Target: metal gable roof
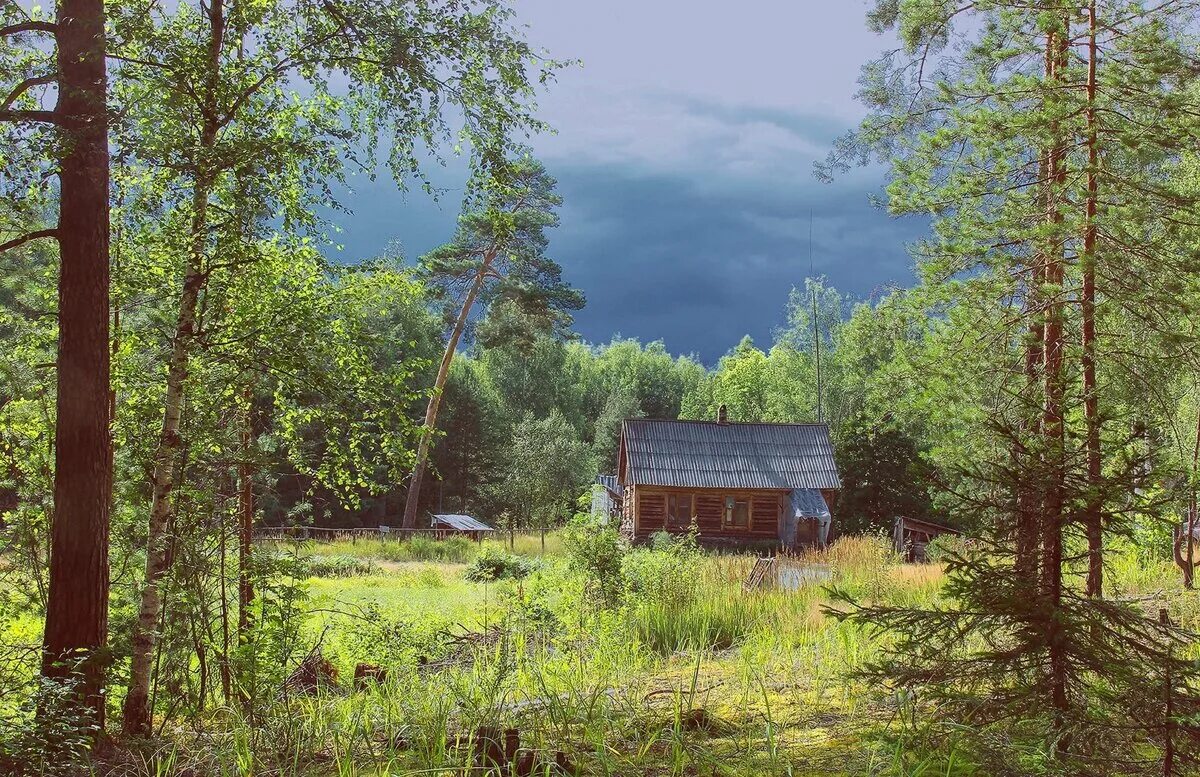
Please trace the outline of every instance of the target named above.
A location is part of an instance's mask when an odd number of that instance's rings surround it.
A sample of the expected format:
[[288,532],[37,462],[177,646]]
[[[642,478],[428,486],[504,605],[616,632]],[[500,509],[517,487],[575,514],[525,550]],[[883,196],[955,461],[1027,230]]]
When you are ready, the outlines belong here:
[[483,523],[472,516],[455,514],[436,514],[432,516],[434,528],[449,528],[462,531],[493,531],[493,528]]
[[637,419],[623,422],[624,481],[629,484],[703,488],[788,489],[841,489],[827,425],[822,424],[721,423],[696,421],[662,421]]

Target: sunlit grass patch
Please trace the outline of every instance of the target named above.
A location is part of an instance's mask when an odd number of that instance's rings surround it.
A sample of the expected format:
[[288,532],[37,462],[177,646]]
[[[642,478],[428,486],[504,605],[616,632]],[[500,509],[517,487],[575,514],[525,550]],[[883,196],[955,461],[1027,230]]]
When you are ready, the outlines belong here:
[[557,557],[564,555],[564,546],[561,531],[548,531],[544,536],[544,547],[542,534],[534,533],[523,533],[514,535],[511,542],[508,534],[501,530],[498,530],[482,543],[488,547],[502,548],[518,555]]
[[416,614],[431,613],[447,615],[473,622],[481,611],[487,596],[485,586],[462,581],[463,565],[423,565],[411,564],[379,574],[349,578],[314,578],[309,581],[313,602],[318,608],[341,605],[359,606],[374,605],[383,611],[398,614]]
[[[527,578],[484,583],[465,580],[466,563],[368,557],[380,570],[370,575],[308,579],[312,616],[305,628],[306,648],[320,638],[323,652],[340,670],[341,692],[268,701],[254,730],[234,710],[208,723],[203,737],[180,731],[182,760],[194,773],[238,775],[248,769],[294,777],[325,775],[464,774],[472,760],[467,738],[482,725],[516,729],[525,748],[566,753],[581,775],[968,775],[980,772],[954,738],[895,729],[904,700],[854,677],[853,671],[879,656],[888,639],[827,615],[832,585],[874,602],[939,606],[946,572],[941,564],[903,565],[880,538],[844,538],[827,550],[802,554],[787,563],[827,570],[792,589],[773,586],[742,590],[755,556],[712,553],[686,548],[624,552],[620,569],[623,592],[616,602],[599,605],[567,558],[548,554]],[[1158,592],[1172,571],[1124,568],[1125,556],[1114,550],[1111,579],[1125,591]],[[386,668],[387,679],[354,692],[351,675],[360,661]],[[1164,595],[1175,613],[1189,602],[1168,587]],[[535,536],[518,539],[518,552],[541,549]],[[377,547],[358,541],[359,552]],[[331,543],[315,544],[323,555]]]

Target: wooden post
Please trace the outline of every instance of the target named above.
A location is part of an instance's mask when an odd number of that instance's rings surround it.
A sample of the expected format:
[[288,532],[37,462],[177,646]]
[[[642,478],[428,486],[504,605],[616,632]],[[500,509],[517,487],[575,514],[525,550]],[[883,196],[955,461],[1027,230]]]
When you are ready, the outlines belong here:
[[[1171,777],[1174,773],[1174,750],[1172,737],[1173,731],[1173,695],[1171,669],[1170,663],[1173,659],[1173,644],[1168,649],[1168,663],[1164,672],[1165,700],[1163,777]],[[1160,625],[1166,626],[1170,624],[1169,614],[1167,608],[1161,608],[1159,614]]]

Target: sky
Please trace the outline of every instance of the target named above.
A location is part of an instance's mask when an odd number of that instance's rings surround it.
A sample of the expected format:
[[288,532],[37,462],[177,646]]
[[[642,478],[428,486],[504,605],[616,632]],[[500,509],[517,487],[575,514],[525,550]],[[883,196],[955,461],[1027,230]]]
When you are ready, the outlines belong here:
[[[906,245],[926,228],[919,220],[895,220],[871,202],[885,181],[882,167],[859,169],[827,185],[813,177],[813,162],[826,156],[835,138],[855,126],[863,111],[854,99],[859,68],[890,43],[866,29],[864,0],[742,0],[739,4],[700,0],[512,0],[529,41],[556,58],[583,60],[565,72],[538,97],[539,113],[557,132],[534,138],[530,145],[558,182],[563,201],[560,226],[551,234],[550,255],[563,266],[565,279],[585,292],[588,305],[576,315],[576,330],[589,342],[604,343],[615,335],[663,341],[671,352],[694,354],[710,365],[748,334],[764,348],[784,321],[788,291],[810,275],[810,214],[812,270],[856,301],[914,281]],[[388,177],[354,179],[341,200],[352,213],[337,216],[342,257],[349,262],[397,249],[411,260],[452,236],[466,168],[453,161],[433,174],[435,183],[446,190],[436,201],[419,191],[402,194]]]

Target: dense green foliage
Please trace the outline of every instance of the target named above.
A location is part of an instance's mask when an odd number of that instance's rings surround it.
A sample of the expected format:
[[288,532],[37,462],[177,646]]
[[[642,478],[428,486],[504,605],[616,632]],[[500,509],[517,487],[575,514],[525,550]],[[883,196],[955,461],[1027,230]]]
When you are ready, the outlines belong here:
[[[1196,664],[1181,651],[1192,639],[1137,602],[1106,597],[1106,548],[1195,516],[1196,452],[1169,438],[1180,419],[1194,419],[1194,379],[1161,367],[1193,363],[1195,310],[1200,271],[1189,226],[1200,214],[1200,202],[1182,181],[1200,135],[1193,70],[1199,4],[1184,2],[1150,8],[1136,1],[948,4],[938,0],[880,1],[871,22],[899,36],[902,46],[865,67],[861,97],[871,112],[830,157],[831,170],[876,156],[889,164],[888,206],[891,212],[928,214],[932,233],[914,248],[922,283],[912,294],[942,364],[930,383],[942,400],[933,411],[958,426],[961,436],[930,447],[944,491],[938,506],[974,527],[975,545],[936,549],[947,562],[946,600],[933,606],[864,605],[848,594],[839,615],[894,639],[892,650],[863,667],[863,675],[925,700],[920,710],[931,730],[967,727],[988,774],[1142,772],[1154,769],[1165,750],[1165,773],[1196,760],[1192,741],[1172,742],[1173,726],[1198,705]],[[894,415],[911,424],[914,408],[901,403]]]

